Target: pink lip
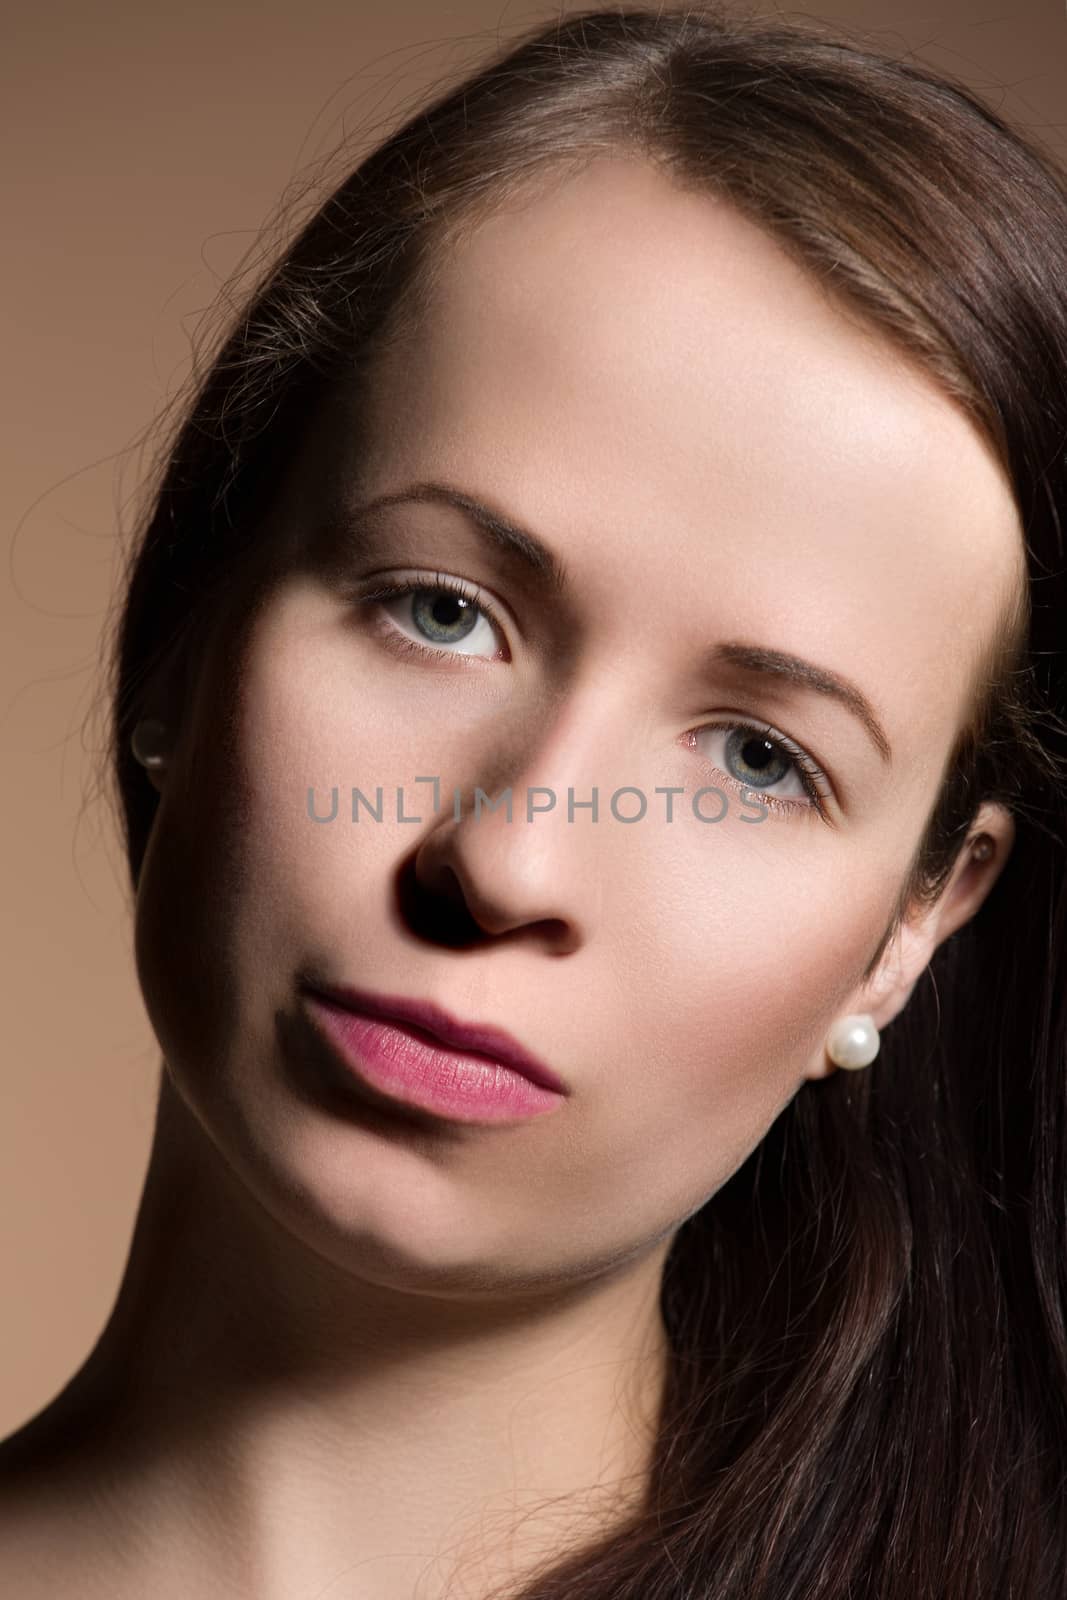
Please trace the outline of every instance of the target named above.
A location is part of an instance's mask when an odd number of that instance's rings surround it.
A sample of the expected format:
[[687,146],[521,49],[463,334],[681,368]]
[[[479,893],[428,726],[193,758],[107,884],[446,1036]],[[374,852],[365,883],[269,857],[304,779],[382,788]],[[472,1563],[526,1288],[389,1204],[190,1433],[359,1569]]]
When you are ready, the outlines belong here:
[[304,984],[314,1021],[324,1030],[356,1079],[396,1100],[459,1121],[492,1122],[534,1115],[557,1108],[568,1091],[556,1074],[502,1030],[489,1024],[463,1024],[434,1003],[361,991],[345,985]]
[[470,1050],[455,1050],[411,1022],[374,1015],[306,988],[306,1005],[313,1025],[333,1046],[333,1054],[352,1079],[354,1089],[376,1101],[382,1097],[454,1122],[497,1123],[542,1115],[563,1105],[563,1095],[490,1056]]
[[385,1021],[405,1023],[433,1036],[437,1041],[454,1049],[487,1056],[494,1062],[508,1067],[542,1087],[567,1094],[566,1086],[550,1068],[522,1047],[511,1035],[491,1024],[463,1023],[434,1002],[361,990],[349,985],[313,983],[307,987],[339,1005]]

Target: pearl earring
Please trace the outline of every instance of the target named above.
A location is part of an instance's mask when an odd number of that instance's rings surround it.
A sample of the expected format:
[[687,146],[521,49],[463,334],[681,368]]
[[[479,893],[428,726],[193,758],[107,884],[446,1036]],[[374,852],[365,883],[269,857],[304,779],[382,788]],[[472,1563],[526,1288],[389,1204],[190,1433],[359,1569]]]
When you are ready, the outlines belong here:
[[165,749],[167,741],[167,725],[156,718],[144,718],[136,724],[131,737],[131,748],[135,758],[144,768],[155,769],[162,768],[166,763]]
[[837,1066],[850,1070],[860,1069],[870,1064],[878,1053],[880,1045],[880,1035],[870,1014],[854,1014],[839,1018],[832,1026],[827,1037],[826,1050],[830,1058]]

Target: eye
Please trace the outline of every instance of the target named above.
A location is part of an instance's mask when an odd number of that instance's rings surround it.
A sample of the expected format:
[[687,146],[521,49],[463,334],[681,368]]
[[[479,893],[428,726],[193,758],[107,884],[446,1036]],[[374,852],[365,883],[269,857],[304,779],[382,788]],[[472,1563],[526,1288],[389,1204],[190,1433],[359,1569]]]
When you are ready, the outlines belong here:
[[[479,590],[439,571],[381,584],[359,594],[359,603],[379,610],[378,630],[390,650],[426,659],[471,656],[485,660],[509,659],[503,627],[495,611]],[[713,735],[709,764],[744,798],[754,794],[760,802],[784,812],[816,814],[829,821],[824,803],[834,792],[821,768],[800,746],[770,727],[737,721],[710,724],[687,734],[684,741],[693,748],[704,736]],[[503,651],[494,642],[494,633],[504,640]]]
[[725,722],[708,725],[687,735],[687,742],[696,747],[696,741],[703,739],[710,763],[736,788],[775,808],[787,811],[816,812],[826,818],[825,802],[832,794],[827,778],[820,767],[800,746],[769,727],[740,722]]
[[432,576],[422,575],[378,586],[360,596],[362,604],[373,605],[390,621],[380,623],[379,630],[392,650],[432,657],[463,655],[492,659],[502,654],[495,636],[504,634],[497,617],[480,592],[445,574],[437,573]]

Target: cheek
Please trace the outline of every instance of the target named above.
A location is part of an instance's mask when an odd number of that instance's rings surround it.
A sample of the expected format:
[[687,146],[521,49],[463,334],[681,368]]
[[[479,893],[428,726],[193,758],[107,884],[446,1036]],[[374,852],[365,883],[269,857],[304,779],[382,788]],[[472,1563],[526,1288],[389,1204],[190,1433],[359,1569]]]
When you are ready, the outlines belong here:
[[[457,729],[450,723],[445,732],[432,710],[407,701],[401,714],[382,674],[345,672],[355,659],[335,643],[316,651],[299,652],[287,646],[246,681],[238,722],[235,758],[251,824],[240,848],[249,901],[270,902],[277,926],[291,932],[289,953],[318,928],[345,926],[347,951],[358,954],[361,927],[371,935],[375,893],[386,891],[397,864],[423,832],[411,822],[396,822],[397,815],[426,822],[432,817],[433,785],[414,779],[444,774],[449,749],[456,750]],[[353,788],[366,797],[353,812]],[[448,808],[451,797],[442,785],[441,808]]]
[[260,671],[261,654],[254,649],[227,663],[217,656],[205,661],[194,701],[189,705],[152,828],[138,886],[135,921],[135,960],[145,1003],[166,1059],[179,1076],[215,1081],[249,1043],[268,1049],[272,1007],[299,924],[285,872],[306,839],[297,806],[298,781],[307,761],[306,718],[299,718],[286,730]]
[[[516,721],[514,698],[488,667],[476,693],[462,681],[465,671],[482,676],[480,669],[440,669],[401,662],[369,637],[366,624],[348,626],[335,598],[293,579],[286,598],[260,628],[244,659],[234,721],[234,782],[243,792],[250,825],[240,848],[249,893],[260,901],[269,895],[280,918],[299,938],[344,929],[343,949],[358,959],[361,936],[372,942],[392,913],[387,903],[399,863],[419,845],[434,817],[434,778],[438,780],[438,818],[451,817],[456,786],[468,811],[475,782],[497,790],[493,772]],[[353,811],[353,788],[365,797]]]
[[[383,673],[357,672],[342,629],[317,646],[298,609],[279,605],[247,642],[234,669],[210,668],[167,779],[141,876],[135,934],[138,975],[151,1021],[170,1066],[202,1099],[212,1085],[277,1051],[271,1023],[279,1007],[290,1006],[296,965],[310,957],[331,966],[339,951],[354,970],[379,966],[382,932],[390,922],[395,867],[421,830],[395,825],[397,784],[404,788],[407,815],[431,815],[432,787],[411,782],[427,770],[419,715],[398,716]],[[383,822],[351,822],[351,787],[360,787],[372,803],[381,785]],[[328,818],[337,786],[337,816],[332,823],[316,822],[309,812],[308,789],[316,815]]]
[[207,1077],[217,1071],[238,1024],[238,962],[230,934],[240,903],[242,872],[239,856],[226,846],[227,839],[240,839],[240,830],[220,822],[218,796],[225,791],[212,784],[184,784],[182,767],[173,767],[155,819],[138,886],[135,919],[135,961],[145,1005],[167,1062],[180,1070],[191,1062]]
[[[828,1026],[846,1008],[889,916],[896,880],[858,880],[848,887],[848,871],[804,871],[802,846],[779,839],[773,872],[769,848],[762,846],[758,860],[740,841],[723,838],[704,905],[686,916],[661,917],[645,942],[623,941],[617,953],[623,968],[615,992],[628,998],[613,1024],[618,1038],[628,1041],[631,1100],[617,1121],[620,1141],[638,1136],[658,1152],[671,1149],[673,1179],[658,1168],[653,1183],[692,1181],[694,1205],[703,1184],[711,1193],[741,1164],[805,1080],[805,1072],[821,1058]],[[642,1119],[632,1116],[635,1102],[641,1101]]]

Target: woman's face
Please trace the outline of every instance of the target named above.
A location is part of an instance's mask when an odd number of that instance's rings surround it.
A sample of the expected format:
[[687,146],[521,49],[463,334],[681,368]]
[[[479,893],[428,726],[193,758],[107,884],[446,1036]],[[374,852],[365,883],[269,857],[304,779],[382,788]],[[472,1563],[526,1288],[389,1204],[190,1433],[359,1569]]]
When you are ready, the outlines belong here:
[[[662,1241],[733,1174],[805,1080],[824,1076],[826,1030],[845,1011],[894,1009],[862,976],[882,936],[969,705],[977,667],[1018,570],[1019,534],[1011,494],[962,415],[870,332],[842,315],[764,233],[720,203],[678,191],[646,165],[601,160],[545,197],[489,220],[447,261],[424,324],[375,371],[369,415],[340,402],[313,426],[260,533],[284,556],[261,606],[206,654],[178,724],[138,895],[136,953],[147,1004],[173,1079],[220,1149],[282,1220],[344,1266],[380,1284],[482,1289],[591,1276]],[[439,1003],[462,1019],[502,1026],[555,1070],[570,1091],[551,1114],[494,1124],[379,1124],[304,1092],[315,1056],[300,983],[308,977]],[[527,529],[564,570],[562,582],[444,498],[398,499],[371,517],[357,504],[432,481]],[[445,596],[361,599],[377,585],[442,574],[487,609],[450,610]],[[353,787],[372,800],[383,787],[383,820],[350,820]],[[510,787],[514,810],[473,810],[476,787],[493,799]],[[786,653],[812,665],[808,673],[762,670]]]

